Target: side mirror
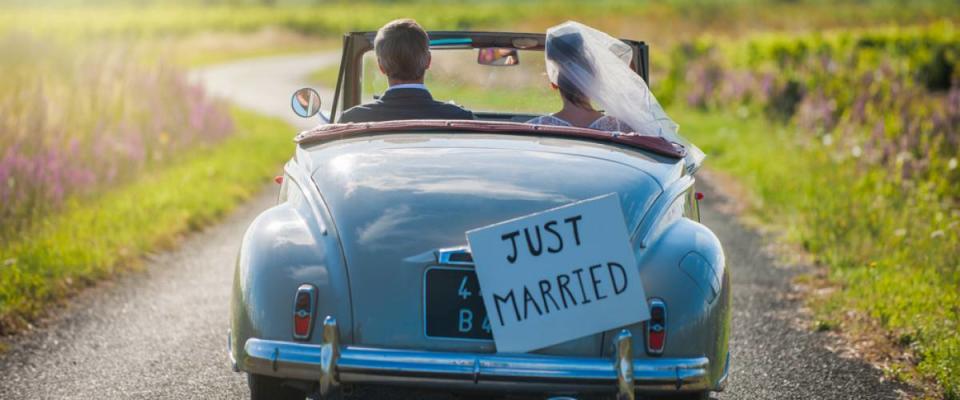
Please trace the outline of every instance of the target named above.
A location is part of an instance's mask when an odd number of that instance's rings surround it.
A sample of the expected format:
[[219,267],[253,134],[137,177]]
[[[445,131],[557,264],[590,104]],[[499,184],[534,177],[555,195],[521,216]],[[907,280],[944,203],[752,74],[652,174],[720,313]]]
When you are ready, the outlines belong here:
[[303,118],[309,118],[315,115],[319,112],[321,105],[321,100],[319,95],[313,88],[302,88],[294,92],[291,101],[291,106],[295,114]]
[[482,65],[493,66],[514,66],[520,64],[518,50],[511,48],[480,48],[478,51],[477,63]]

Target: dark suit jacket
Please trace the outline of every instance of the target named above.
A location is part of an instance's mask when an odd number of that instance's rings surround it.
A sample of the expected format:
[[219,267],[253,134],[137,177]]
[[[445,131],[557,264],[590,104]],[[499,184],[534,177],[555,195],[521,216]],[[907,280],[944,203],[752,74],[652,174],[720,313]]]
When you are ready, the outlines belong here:
[[347,110],[342,114],[337,122],[341,123],[352,122],[372,122],[396,120],[425,119],[474,119],[473,113],[456,105],[435,101],[428,91],[415,88],[399,88],[386,91],[379,99],[369,103],[356,106]]

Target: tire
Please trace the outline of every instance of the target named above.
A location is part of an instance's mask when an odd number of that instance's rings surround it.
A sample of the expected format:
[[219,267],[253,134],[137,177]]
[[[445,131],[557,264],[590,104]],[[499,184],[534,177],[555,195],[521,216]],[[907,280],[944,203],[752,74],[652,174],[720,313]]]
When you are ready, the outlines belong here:
[[655,395],[648,397],[642,397],[638,396],[638,399],[651,400],[655,399],[658,400],[709,400],[711,399],[709,390],[703,392],[691,393],[677,394],[659,395]]
[[709,390],[704,392],[696,393],[691,393],[676,398],[679,400],[710,400],[710,394]]
[[252,374],[248,374],[248,384],[251,394],[251,400],[304,400],[306,396],[305,393],[292,387],[283,385],[283,381],[278,378],[268,376]]

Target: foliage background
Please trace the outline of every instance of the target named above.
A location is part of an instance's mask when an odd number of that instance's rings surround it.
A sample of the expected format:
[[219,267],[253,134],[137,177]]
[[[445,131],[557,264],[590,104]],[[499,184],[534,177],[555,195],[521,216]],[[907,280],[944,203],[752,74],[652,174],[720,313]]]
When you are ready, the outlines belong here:
[[[757,138],[756,133],[724,132],[726,141],[774,141],[781,146],[762,156],[747,154],[722,144],[713,150],[731,171],[750,180],[763,202],[753,211],[774,222],[788,216],[791,237],[829,267],[829,277],[838,287],[835,293],[817,304],[827,327],[842,325],[852,312],[860,313],[888,331],[893,342],[916,353],[917,370],[942,382],[946,398],[960,397],[960,338],[957,334],[960,317],[960,226],[958,157],[960,144],[960,35],[949,21],[916,27],[833,32],[795,37],[765,34],[734,43],[705,38],[675,48],[665,97],[691,108],[746,117],[754,114],[790,127],[787,134]],[[789,172],[753,162],[774,160],[795,165]],[[728,149],[740,160],[723,159]],[[893,373],[909,374],[894,368]]]
[[[857,1],[797,0],[541,1],[455,1],[51,0],[43,2],[3,0],[0,9],[0,173],[0,334],[21,330],[39,317],[45,303],[61,301],[69,292],[135,266],[137,257],[209,222],[257,189],[288,154],[289,137],[281,124],[227,108],[184,80],[184,69],[197,64],[261,54],[334,48],[342,31],[374,29],[394,17],[414,17],[431,29],[504,29],[538,31],[572,17],[616,35],[644,40],[652,45],[653,88],[693,140],[708,152],[707,168],[729,173],[750,189],[750,213],[787,231],[786,240],[804,246],[828,272],[829,295],[812,298],[821,328],[847,331],[881,328],[899,350],[917,355],[887,369],[891,375],[931,387],[930,396],[960,398],[960,259],[960,169],[957,165],[960,142],[959,4],[954,1],[861,0]],[[447,91],[479,101],[499,101],[468,87]],[[199,176],[206,184],[177,190]],[[130,230],[131,221],[141,221],[147,228]]]

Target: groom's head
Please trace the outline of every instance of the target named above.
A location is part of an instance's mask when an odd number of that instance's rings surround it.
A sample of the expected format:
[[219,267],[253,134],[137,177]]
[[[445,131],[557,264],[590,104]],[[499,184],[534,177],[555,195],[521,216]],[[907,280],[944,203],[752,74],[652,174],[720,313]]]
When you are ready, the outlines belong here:
[[429,68],[431,60],[428,35],[423,28],[412,19],[399,19],[388,23],[378,30],[374,43],[375,51],[380,69],[389,79],[391,84],[418,82],[422,82],[425,72]]

